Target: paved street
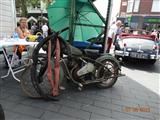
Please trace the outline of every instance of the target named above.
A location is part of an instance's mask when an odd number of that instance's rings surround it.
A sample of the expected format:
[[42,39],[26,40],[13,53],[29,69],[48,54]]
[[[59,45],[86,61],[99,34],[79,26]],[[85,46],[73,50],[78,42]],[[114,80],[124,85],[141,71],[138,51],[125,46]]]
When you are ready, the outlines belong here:
[[[31,99],[26,96],[22,91],[20,86],[11,76],[7,78],[0,80],[0,102],[4,108],[5,112],[6,120],[159,120],[160,112],[160,99],[158,94],[160,93],[159,88],[159,84],[160,62],[158,62],[153,66],[143,64],[137,65],[139,64],[128,63],[123,66],[122,70],[127,76],[119,78],[117,82],[114,87],[109,89],[103,90],[93,87],[89,87],[80,92],[75,88],[71,87],[66,90],[61,92],[60,101],[56,102],[50,101],[46,101],[39,99]],[[6,71],[3,67],[3,64],[0,64],[0,75],[4,75]]]

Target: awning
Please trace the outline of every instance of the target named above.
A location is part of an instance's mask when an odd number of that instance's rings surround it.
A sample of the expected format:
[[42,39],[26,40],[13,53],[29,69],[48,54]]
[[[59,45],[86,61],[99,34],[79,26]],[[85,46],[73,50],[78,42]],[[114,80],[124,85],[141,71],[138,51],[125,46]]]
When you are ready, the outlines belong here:
[[32,20],[36,22],[37,22],[37,19],[34,17],[32,16],[28,18],[27,21],[28,22],[30,22]]
[[160,16],[145,16],[144,19],[144,23],[153,23],[156,24],[154,23],[160,24]]

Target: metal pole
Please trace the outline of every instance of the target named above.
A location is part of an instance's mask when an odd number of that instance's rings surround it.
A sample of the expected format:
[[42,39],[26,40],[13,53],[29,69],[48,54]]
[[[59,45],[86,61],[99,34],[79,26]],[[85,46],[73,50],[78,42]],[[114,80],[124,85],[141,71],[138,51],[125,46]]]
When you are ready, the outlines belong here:
[[112,2],[113,4],[113,0],[108,0],[107,12],[105,25],[104,34],[104,38],[103,42],[102,51],[103,49],[105,54],[106,50],[107,44],[107,39],[108,33],[109,25],[111,18],[112,6],[113,6]]
[[41,13],[41,25],[43,22],[43,11],[44,10],[40,9]]
[[14,27],[17,27],[17,23],[16,14],[16,7],[15,0],[13,0],[12,3],[12,7],[14,10],[13,9],[14,22]]
[[70,12],[69,25],[69,42],[71,45],[74,40],[74,31],[75,23],[74,25],[75,21],[75,11],[76,7],[75,9],[76,5],[76,1],[75,0],[71,0],[71,6],[70,4],[71,9],[70,7]]

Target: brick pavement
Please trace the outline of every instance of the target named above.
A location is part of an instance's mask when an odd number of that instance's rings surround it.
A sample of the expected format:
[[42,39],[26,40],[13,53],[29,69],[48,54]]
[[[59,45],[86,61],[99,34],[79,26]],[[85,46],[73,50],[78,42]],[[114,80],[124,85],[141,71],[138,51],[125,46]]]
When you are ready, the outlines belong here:
[[[160,112],[160,107],[159,109],[160,103],[159,96],[148,89],[129,78],[126,76],[118,79],[118,80],[114,87],[109,89],[105,89],[101,90],[93,86],[85,88],[81,93],[74,87],[70,87],[66,90],[61,92],[60,101],[56,102],[50,101],[46,101],[39,99],[31,99],[26,96],[22,91],[19,83],[14,80],[10,77],[4,79],[0,79],[0,101],[5,111],[6,120],[159,120]],[[0,75],[4,74],[5,70],[2,70],[2,65],[0,65]],[[150,110],[145,112],[143,108]]]

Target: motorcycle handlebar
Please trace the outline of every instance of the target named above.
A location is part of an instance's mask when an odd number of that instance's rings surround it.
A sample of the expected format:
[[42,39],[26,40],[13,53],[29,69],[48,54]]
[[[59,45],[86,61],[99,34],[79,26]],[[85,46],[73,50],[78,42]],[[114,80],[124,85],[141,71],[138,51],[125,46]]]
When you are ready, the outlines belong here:
[[59,34],[60,34],[69,29],[69,27],[67,27],[57,32]]

